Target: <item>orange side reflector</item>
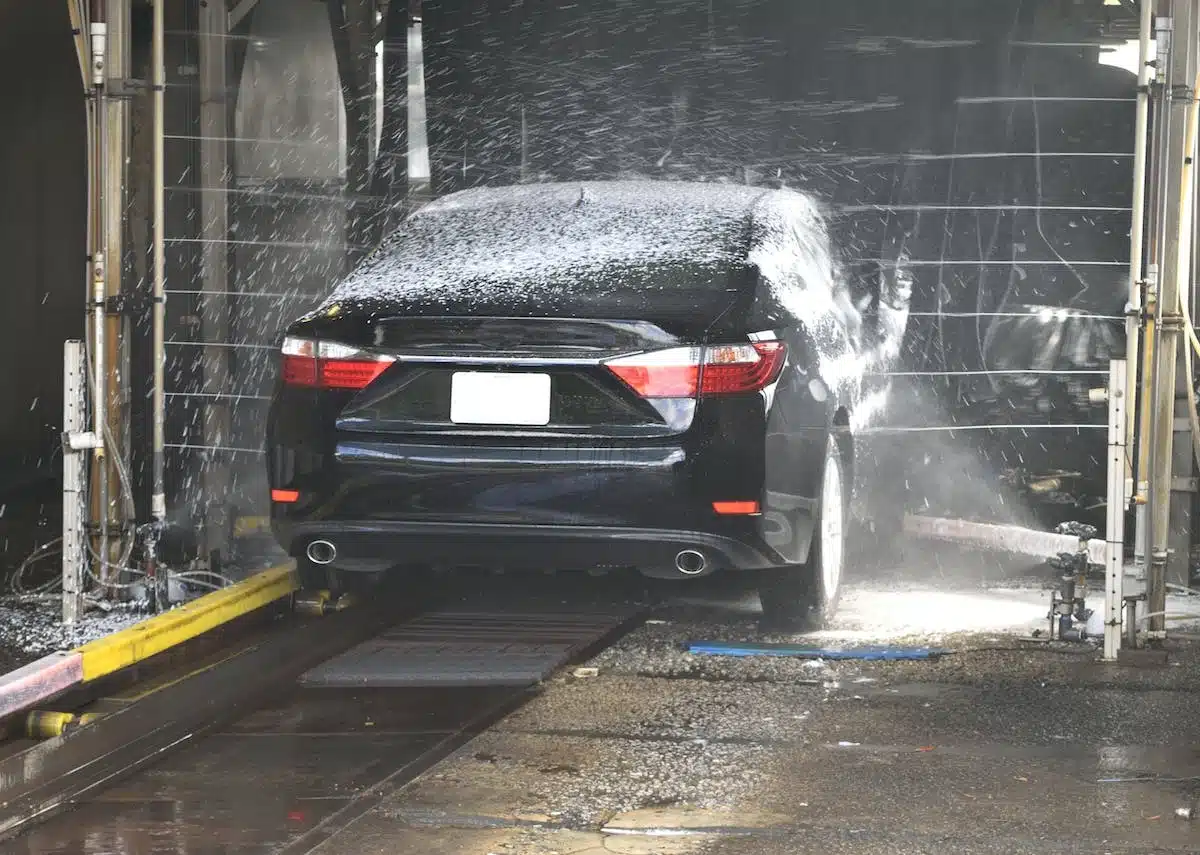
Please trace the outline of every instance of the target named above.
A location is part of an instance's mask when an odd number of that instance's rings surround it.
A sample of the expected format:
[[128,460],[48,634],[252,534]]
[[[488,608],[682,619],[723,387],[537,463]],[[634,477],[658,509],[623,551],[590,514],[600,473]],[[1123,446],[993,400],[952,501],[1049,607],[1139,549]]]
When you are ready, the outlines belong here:
[[300,494],[298,490],[273,489],[271,492],[271,501],[281,503],[294,503],[298,501]]
[[761,507],[759,502],[755,501],[732,501],[728,502],[713,502],[713,510],[718,514],[725,515],[755,515],[761,513]]

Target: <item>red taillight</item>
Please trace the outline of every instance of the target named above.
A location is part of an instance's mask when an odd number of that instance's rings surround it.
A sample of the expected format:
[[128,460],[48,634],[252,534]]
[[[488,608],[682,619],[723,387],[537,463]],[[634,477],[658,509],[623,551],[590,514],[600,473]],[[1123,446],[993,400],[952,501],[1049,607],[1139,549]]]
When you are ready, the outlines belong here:
[[315,387],[317,383],[317,361],[315,357],[309,357],[286,354],[283,357],[282,375],[285,384],[296,386],[310,386]]
[[352,347],[332,342],[318,342],[313,340],[288,337],[284,341],[282,350],[283,354],[282,375],[285,384],[290,385],[329,389],[361,390],[378,378],[395,361],[390,357],[368,353]]
[[271,489],[271,498],[272,502],[281,503],[294,503],[299,500],[300,494],[298,490],[276,489]]
[[757,515],[761,513],[761,507],[759,501],[726,501],[724,502],[713,502],[713,508],[716,513],[720,515]]
[[390,362],[323,359],[318,361],[317,368],[322,388],[362,390],[380,376],[390,366]]
[[777,340],[743,344],[677,348],[625,357],[607,362],[605,366],[643,398],[689,398],[760,391],[778,379],[786,358],[786,344]]

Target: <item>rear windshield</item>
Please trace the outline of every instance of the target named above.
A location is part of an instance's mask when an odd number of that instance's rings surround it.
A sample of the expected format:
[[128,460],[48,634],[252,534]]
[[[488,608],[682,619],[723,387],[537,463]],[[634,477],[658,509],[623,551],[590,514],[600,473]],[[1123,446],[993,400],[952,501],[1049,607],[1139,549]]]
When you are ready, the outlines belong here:
[[380,299],[402,301],[474,301],[486,306],[494,301],[557,300],[565,296],[620,302],[651,292],[697,293],[726,290],[745,268],[749,241],[750,204],[757,194],[745,188],[704,188],[673,186],[668,182],[616,182],[600,185],[579,184],[507,189],[442,200],[409,220],[335,290],[332,300]]

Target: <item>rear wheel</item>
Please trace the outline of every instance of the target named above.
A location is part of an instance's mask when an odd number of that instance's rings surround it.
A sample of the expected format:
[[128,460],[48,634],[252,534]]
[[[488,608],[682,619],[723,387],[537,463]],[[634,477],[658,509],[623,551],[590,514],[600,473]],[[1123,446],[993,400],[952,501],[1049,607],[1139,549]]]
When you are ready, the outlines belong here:
[[845,468],[836,440],[831,435],[827,447],[818,513],[808,563],[764,572],[759,588],[764,621],[770,627],[792,630],[813,630],[822,628],[835,612],[840,598],[845,559],[847,499]]

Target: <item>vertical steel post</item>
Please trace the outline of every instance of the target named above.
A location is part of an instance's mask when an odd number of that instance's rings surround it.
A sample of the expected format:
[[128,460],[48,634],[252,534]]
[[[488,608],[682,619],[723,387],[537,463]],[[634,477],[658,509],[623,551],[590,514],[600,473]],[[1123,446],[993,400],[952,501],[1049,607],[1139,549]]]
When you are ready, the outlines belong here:
[[[124,87],[130,71],[131,0],[107,0],[107,54],[104,109],[106,115],[103,175],[104,191],[105,247],[104,315],[105,331],[104,373],[106,460],[102,483],[106,521],[110,534],[114,527],[125,536],[104,538],[102,554],[110,573],[122,573],[121,556],[124,539],[132,536],[132,531],[124,532],[132,499],[116,469],[128,457],[126,444],[129,409],[127,357],[128,339],[124,317],[107,309],[107,301],[121,294],[124,269],[124,227],[126,203],[128,148],[128,101]],[[112,484],[117,484],[117,496],[111,494]]]
[[165,191],[164,168],[165,111],[165,71],[164,0],[153,0],[152,64],[153,86],[153,276],[152,357],[153,361],[152,442],[153,453],[152,472],[152,517],[159,525],[165,521],[166,511],[164,476],[165,430]]
[[428,199],[431,189],[431,167],[428,143],[427,115],[421,8],[420,2],[411,2],[410,15],[407,42],[408,72],[407,124],[409,191],[420,200]]
[[91,370],[92,424],[96,442],[93,451],[92,475],[93,485],[99,485],[98,496],[94,494],[92,513],[99,526],[98,551],[100,558],[97,569],[101,579],[107,576],[108,536],[108,482],[104,440],[107,415],[106,398],[105,318],[107,228],[105,179],[108,114],[106,107],[105,84],[107,73],[107,10],[104,0],[92,0],[90,26],[92,89],[94,119],[92,131],[92,161],[90,216],[92,222],[90,307],[91,311]]
[[201,480],[207,511],[205,521],[205,543],[208,554],[226,554],[228,547],[228,504],[231,485],[230,466],[222,448],[228,446],[231,433],[229,350],[224,345],[229,341],[228,288],[228,194],[224,192],[229,180],[228,155],[228,17],[225,3],[211,2],[199,6],[200,133],[200,228],[202,268],[201,320],[203,333],[202,368],[205,415],[203,422],[203,442],[209,453]]
[[1190,429],[1181,396],[1178,356],[1183,330],[1180,308],[1181,290],[1191,267],[1187,260],[1191,242],[1183,232],[1190,195],[1184,181],[1185,161],[1192,143],[1188,120],[1193,108],[1193,86],[1196,76],[1197,23],[1196,0],[1176,0],[1172,5],[1172,45],[1168,86],[1171,93],[1165,181],[1161,275],[1157,305],[1159,342],[1156,348],[1152,421],[1150,487],[1151,551],[1147,577],[1147,612],[1152,615],[1146,638],[1155,642],[1163,637],[1167,573],[1172,551],[1186,569],[1190,547],[1190,492],[1175,492],[1173,477],[1185,452],[1190,465],[1192,452]]
[[1126,502],[1126,445],[1128,376],[1125,360],[1110,360],[1108,392],[1108,490],[1107,499],[1104,657],[1107,661],[1116,659],[1121,645],[1121,635],[1124,588],[1124,533]]
[[86,558],[84,524],[85,454],[73,448],[69,438],[87,431],[86,402],[87,390],[84,345],[81,340],[67,340],[64,347],[64,379],[62,529],[62,622],[67,625],[74,625],[82,614],[83,600],[83,569]]
[[[1154,387],[1159,345],[1158,312],[1158,297],[1164,229],[1164,215],[1171,115],[1167,108],[1172,37],[1172,18],[1158,15],[1155,19],[1155,64],[1152,87],[1156,100],[1150,136],[1148,199],[1145,230],[1146,256],[1140,377],[1137,398],[1137,450],[1136,523],[1134,553],[1139,580],[1145,582],[1149,574],[1151,545],[1150,482],[1152,467]],[[1157,0],[1169,12],[1171,0]]]
[[[1130,266],[1126,315],[1126,388],[1133,402],[1126,406],[1125,447],[1130,454],[1134,450],[1138,408],[1136,404],[1140,347],[1141,316],[1143,310],[1141,290],[1144,283],[1143,260],[1145,244],[1147,160],[1149,141],[1149,100],[1152,70],[1150,51],[1153,23],[1153,0],[1139,0],[1139,50],[1136,115],[1135,120],[1133,180],[1131,214]],[[1133,480],[1145,478],[1144,467],[1136,466],[1132,457],[1126,457],[1125,477],[1130,481],[1124,493],[1128,499],[1140,493],[1143,486]]]

